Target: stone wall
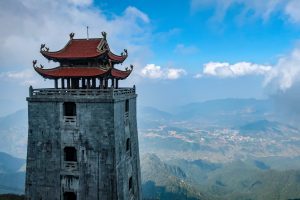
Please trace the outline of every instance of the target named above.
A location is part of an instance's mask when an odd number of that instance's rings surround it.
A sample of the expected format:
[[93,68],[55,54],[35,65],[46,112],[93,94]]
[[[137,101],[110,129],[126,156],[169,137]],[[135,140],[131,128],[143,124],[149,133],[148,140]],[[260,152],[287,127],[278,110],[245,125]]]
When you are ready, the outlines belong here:
[[[100,98],[96,96],[59,96],[55,97],[51,96],[33,96],[28,98],[29,125],[28,142],[27,170],[26,179],[26,195],[27,199],[59,200],[64,198],[64,192],[73,192],[77,195],[77,200],[134,199],[141,199],[139,156],[138,149],[138,142],[136,122],[136,94],[127,94],[109,98]],[[64,116],[64,102],[76,102],[76,117],[74,117],[74,121],[66,122]],[[65,161],[64,152],[65,147],[75,147],[77,161]],[[130,151],[128,151],[126,144],[127,137],[131,140]],[[129,99],[129,111],[125,112],[126,99]],[[132,176],[132,188],[129,187],[129,180]]]

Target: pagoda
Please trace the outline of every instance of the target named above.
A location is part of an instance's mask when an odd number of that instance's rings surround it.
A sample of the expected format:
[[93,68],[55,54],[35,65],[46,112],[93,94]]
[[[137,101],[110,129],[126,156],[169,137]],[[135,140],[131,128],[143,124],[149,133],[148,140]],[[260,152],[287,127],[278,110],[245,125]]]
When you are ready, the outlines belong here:
[[118,55],[111,52],[106,37],[106,33],[102,31],[102,38],[96,38],[74,39],[74,33],[70,33],[70,39],[60,51],[51,51],[43,43],[40,48],[40,53],[50,61],[59,63],[58,67],[46,69],[43,65],[37,65],[37,60],[32,61],[34,70],[44,78],[54,80],[54,88],[29,88],[28,107],[28,137],[25,196],[27,200],[141,200],[141,181],[136,110],[136,100],[137,96],[135,87],[119,87],[119,81],[127,78],[133,70],[132,66],[124,70],[116,69],[115,65],[122,64],[128,56],[127,50]]
[[[124,71],[115,68],[115,64],[122,64],[128,56],[127,50],[126,49],[119,55],[112,53],[106,39],[106,33],[102,32],[103,38],[77,39],[74,39],[74,33],[70,33],[70,39],[63,49],[57,51],[51,52],[45,44],[42,44],[40,48],[40,53],[50,61],[58,62],[60,66],[50,69],[44,69],[42,65],[38,66],[36,60],[33,61],[33,66],[35,71],[45,78],[54,80],[54,88],[58,88],[59,82],[61,82],[61,88],[74,89],[84,88],[91,89],[100,88],[100,89],[109,87],[118,88],[119,86],[118,82],[128,77],[132,71],[133,67],[132,65]],[[109,80],[111,84],[109,86]]]

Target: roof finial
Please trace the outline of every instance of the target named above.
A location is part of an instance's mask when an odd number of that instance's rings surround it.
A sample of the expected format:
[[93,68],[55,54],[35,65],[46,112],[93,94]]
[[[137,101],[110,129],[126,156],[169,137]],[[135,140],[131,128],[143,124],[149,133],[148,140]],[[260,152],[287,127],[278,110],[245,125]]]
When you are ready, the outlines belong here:
[[89,32],[88,31],[89,27],[87,25],[86,29],[87,27],[87,40],[89,40]]
[[107,33],[103,31],[104,32],[101,32],[102,35],[105,40],[106,38]]
[[45,46],[45,44],[41,44],[40,49],[40,51],[44,51],[43,50]]
[[73,38],[75,34],[73,32],[69,34],[70,38],[70,39],[74,39]]
[[33,67],[36,67],[37,60],[33,60],[33,61],[32,64],[33,62]]

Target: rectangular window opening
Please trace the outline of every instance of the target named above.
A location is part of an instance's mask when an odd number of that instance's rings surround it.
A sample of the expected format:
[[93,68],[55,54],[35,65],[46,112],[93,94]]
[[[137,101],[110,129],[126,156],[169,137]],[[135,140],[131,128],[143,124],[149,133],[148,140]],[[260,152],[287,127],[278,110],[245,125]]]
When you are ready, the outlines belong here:
[[129,101],[130,100],[126,99],[125,104],[125,112],[128,112],[129,110]]
[[76,106],[75,102],[65,102],[64,105],[64,116],[76,116]]

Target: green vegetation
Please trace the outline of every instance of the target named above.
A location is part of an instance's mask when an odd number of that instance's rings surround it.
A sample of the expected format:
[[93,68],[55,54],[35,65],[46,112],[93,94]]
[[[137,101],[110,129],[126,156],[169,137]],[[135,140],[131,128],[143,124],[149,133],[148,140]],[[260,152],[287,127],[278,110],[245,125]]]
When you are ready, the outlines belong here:
[[287,170],[283,171],[275,170],[262,161],[254,160],[236,161],[225,164],[218,164],[202,161],[170,160],[167,162],[163,162],[156,156],[152,154],[148,154],[142,157],[142,168],[143,194],[145,199],[159,199],[164,200],[175,199],[228,200],[277,200],[300,199],[300,170]]

